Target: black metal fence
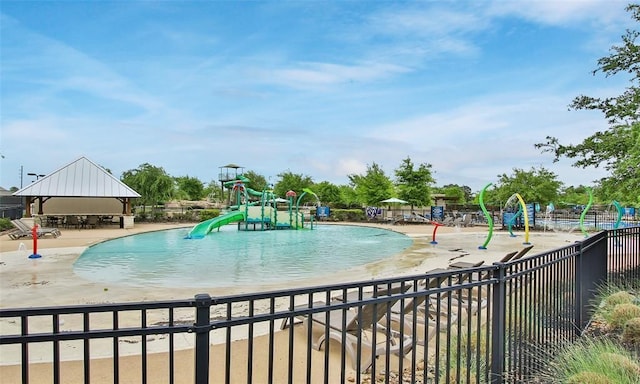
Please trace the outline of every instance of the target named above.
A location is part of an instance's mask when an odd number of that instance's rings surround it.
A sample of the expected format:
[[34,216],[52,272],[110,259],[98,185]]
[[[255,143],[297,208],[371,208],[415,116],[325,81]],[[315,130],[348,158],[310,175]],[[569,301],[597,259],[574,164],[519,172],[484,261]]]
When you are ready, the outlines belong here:
[[640,279],[640,227],[599,232],[589,238],[543,254],[527,255],[517,260],[465,269],[440,269],[418,275],[316,287],[219,297],[200,294],[189,300],[63,307],[0,309],[0,375],[6,382],[97,383],[330,383],[359,382],[502,383],[529,383],[560,345],[579,337],[590,320],[591,301],[600,285],[608,281],[618,283]]

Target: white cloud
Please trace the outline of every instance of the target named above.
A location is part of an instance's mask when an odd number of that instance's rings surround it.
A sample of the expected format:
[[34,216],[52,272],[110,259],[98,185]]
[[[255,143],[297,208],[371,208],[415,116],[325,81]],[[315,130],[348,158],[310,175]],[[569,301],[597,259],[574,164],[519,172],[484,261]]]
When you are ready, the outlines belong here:
[[622,19],[629,20],[624,8],[628,3],[628,1],[622,0],[575,0],[553,1],[525,0],[516,2],[512,1],[495,0],[489,8],[489,15],[506,17],[507,16],[516,15],[525,19],[538,23],[553,25],[561,25],[585,23],[602,26],[612,23],[617,23]]

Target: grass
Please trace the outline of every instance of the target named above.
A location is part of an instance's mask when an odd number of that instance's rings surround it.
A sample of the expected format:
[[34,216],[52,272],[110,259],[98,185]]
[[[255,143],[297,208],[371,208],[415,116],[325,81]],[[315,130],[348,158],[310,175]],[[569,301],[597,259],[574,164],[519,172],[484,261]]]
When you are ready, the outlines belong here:
[[559,350],[554,359],[549,363],[547,372],[539,378],[544,382],[575,384],[579,383],[588,384],[636,384],[640,383],[640,339],[639,335],[640,315],[640,282],[636,281],[623,286],[617,285],[606,286],[599,289],[594,305],[595,310],[591,324],[581,339]]
[[635,384],[640,383],[640,366],[631,352],[613,340],[603,338],[597,339],[586,337],[562,349],[548,366],[549,372],[541,378],[545,381],[559,383],[581,383],[585,384],[600,383]]

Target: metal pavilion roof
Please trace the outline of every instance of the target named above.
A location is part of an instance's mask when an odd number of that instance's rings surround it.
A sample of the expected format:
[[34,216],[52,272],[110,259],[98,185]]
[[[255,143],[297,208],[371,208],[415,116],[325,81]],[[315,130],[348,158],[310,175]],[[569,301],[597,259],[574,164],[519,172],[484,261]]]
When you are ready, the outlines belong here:
[[110,197],[119,198],[126,197],[130,198],[141,197],[138,193],[119,180],[108,172],[102,167],[94,163],[85,157],[81,157],[76,160],[49,174],[43,177],[29,185],[13,193],[14,196],[36,196],[59,197]]

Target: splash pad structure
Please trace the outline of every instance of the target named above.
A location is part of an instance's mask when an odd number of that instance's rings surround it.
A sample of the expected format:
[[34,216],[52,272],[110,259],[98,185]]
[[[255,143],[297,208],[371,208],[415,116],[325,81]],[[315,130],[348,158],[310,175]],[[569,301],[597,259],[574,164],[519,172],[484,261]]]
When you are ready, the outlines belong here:
[[[303,188],[303,192],[296,201],[297,193],[289,190],[286,194],[287,199],[277,198],[272,190],[264,189],[261,193],[246,186],[248,179],[240,175],[236,179],[223,184],[235,194],[235,205],[229,207],[229,211],[220,216],[203,221],[195,225],[185,239],[200,239],[209,234],[216,229],[220,230],[222,226],[238,222],[238,230],[253,231],[260,231],[280,229],[305,229],[305,219],[299,208],[300,203],[303,197],[308,194],[315,196],[318,206],[320,206],[320,200],[314,192],[307,188]],[[287,210],[278,210],[278,203],[288,203]],[[309,229],[313,229],[313,216],[309,216]],[[256,201],[251,201],[249,196],[256,196],[260,198]]]

